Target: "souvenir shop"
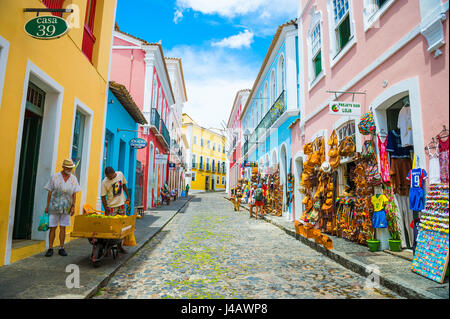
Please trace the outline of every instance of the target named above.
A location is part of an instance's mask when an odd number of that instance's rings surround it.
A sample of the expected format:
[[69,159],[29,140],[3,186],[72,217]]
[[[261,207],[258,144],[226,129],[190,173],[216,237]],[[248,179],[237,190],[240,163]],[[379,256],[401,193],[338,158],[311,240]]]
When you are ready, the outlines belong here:
[[[444,126],[436,132],[436,136],[426,147],[426,153],[429,158],[428,168],[415,166],[418,162],[413,142],[411,116],[408,97],[403,97],[386,109],[386,123],[382,123],[388,130],[376,128],[372,112],[364,113],[358,121],[350,121],[345,125],[333,131],[330,137],[320,136],[304,145],[304,153],[307,157],[301,175],[300,192],[305,195],[302,202],[305,210],[299,221],[307,228],[311,228],[361,244],[366,245],[373,251],[389,249],[395,251],[405,248],[415,248],[421,223],[420,214],[425,209],[425,199],[428,191],[436,192],[436,188],[448,190],[448,131]],[[447,211],[437,223],[448,230],[448,206],[439,202],[440,208]],[[326,145],[329,152],[325,153]],[[361,144],[358,148],[357,141]]]

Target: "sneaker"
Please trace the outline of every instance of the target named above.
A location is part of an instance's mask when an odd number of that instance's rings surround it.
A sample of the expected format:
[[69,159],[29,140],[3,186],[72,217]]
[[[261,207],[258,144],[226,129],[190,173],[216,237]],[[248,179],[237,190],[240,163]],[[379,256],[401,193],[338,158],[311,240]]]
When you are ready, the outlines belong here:
[[49,249],[48,249],[45,255],[45,257],[51,257],[53,254],[53,249],[51,248]]
[[63,249],[65,248],[60,248],[58,252],[59,254],[59,255],[63,256],[67,256],[67,254],[65,250]]

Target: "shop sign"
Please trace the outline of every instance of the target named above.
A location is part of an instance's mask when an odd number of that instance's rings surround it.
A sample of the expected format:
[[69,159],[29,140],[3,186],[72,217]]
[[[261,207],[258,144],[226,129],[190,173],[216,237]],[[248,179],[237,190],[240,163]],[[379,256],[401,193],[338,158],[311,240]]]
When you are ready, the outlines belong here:
[[347,102],[338,102],[334,101],[329,104],[329,113],[335,115],[343,115],[356,116],[360,116],[361,114],[361,104],[359,103]]
[[25,25],[25,32],[32,37],[44,40],[48,40],[58,38],[66,34],[69,29],[67,22],[62,18],[55,16],[39,16],[41,17],[36,17],[28,21]]
[[144,139],[138,138],[132,138],[129,143],[131,148],[136,149],[142,149],[146,147],[147,147],[147,143]]
[[175,168],[176,164],[175,166],[175,163],[169,163],[169,168],[173,168],[171,169]]
[[168,159],[168,155],[160,154],[156,154],[155,156],[155,160],[156,164],[164,164],[166,163]]

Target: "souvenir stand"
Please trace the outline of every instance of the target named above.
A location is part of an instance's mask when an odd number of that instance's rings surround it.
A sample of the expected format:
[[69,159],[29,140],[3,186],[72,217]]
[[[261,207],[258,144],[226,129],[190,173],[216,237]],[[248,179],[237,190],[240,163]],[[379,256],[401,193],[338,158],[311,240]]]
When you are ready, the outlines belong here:
[[267,190],[267,205],[264,206],[264,213],[273,215],[278,216],[282,216],[283,191],[282,186],[280,183],[280,174],[278,164],[273,167],[269,169],[267,176],[266,175],[268,189]]

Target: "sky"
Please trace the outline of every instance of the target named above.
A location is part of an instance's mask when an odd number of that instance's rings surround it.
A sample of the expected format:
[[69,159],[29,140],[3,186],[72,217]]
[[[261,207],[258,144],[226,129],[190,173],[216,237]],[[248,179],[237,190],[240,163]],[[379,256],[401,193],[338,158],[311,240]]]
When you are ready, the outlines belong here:
[[183,111],[191,116],[199,125],[209,128],[222,128],[221,122],[227,122],[236,93],[242,89],[251,89],[276,31],[279,25],[296,18],[299,0],[118,0],[116,20],[120,30],[150,42],[161,41],[165,57],[181,58],[184,74],[188,99]]

